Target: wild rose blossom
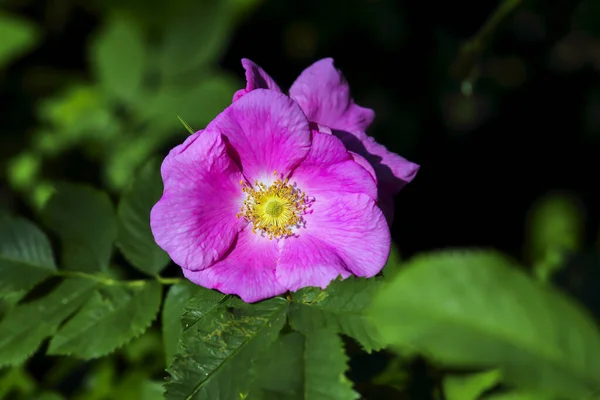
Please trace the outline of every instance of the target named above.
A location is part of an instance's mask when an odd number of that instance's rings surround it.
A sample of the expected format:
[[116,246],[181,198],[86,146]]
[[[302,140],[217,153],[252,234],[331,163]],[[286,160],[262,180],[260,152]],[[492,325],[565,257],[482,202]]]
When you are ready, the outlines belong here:
[[[391,225],[394,211],[393,198],[407,183],[413,180],[419,169],[419,166],[388,150],[365,133],[375,117],[373,110],[359,106],[352,99],[347,81],[338,69],[335,69],[333,58],[325,58],[314,63],[303,71],[289,89],[289,96],[299,104],[307,117],[319,131],[336,135],[351,153],[361,155],[373,167],[364,166],[377,176],[379,196],[379,204]],[[259,66],[247,58],[242,60],[247,82],[247,87],[234,93],[233,102],[253,90],[260,88],[282,92],[276,82]],[[365,161],[361,158],[358,162]]]
[[[182,269],[185,276],[196,284],[230,294],[238,294],[245,302],[252,302],[309,286],[325,287],[338,276],[372,277],[382,269],[389,255],[390,235],[387,221],[378,204],[377,168],[356,152],[348,151],[347,145],[321,121],[345,129],[357,139],[367,120],[356,115],[371,115],[346,98],[346,111],[320,98],[316,102],[322,106],[329,104],[339,120],[328,120],[326,111],[308,108],[312,102],[284,95],[266,73],[249,61],[243,60],[249,85],[234,96],[234,102],[220,114],[202,131],[197,132],[170,151],[160,168],[164,184],[164,194],[151,211],[151,227],[156,241]],[[345,122],[339,112],[348,113]]]

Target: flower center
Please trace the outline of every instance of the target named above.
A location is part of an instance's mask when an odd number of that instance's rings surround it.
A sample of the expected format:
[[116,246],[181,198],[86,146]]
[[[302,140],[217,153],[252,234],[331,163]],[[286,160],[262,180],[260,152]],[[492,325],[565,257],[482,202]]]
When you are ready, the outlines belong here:
[[[290,184],[287,178],[283,180],[277,179],[268,187],[261,182],[256,181],[253,187],[248,186],[244,181],[239,182],[242,186],[242,190],[247,196],[240,211],[235,217],[243,217],[253,224],[253,233],[261,232],[267,235],[271,239],[284,237],[293,234],[292,229],[302,223],[302,215],[306,209],[305,200],[305,194],[294,186]],[[277,171],[273,174],[277,175]]]

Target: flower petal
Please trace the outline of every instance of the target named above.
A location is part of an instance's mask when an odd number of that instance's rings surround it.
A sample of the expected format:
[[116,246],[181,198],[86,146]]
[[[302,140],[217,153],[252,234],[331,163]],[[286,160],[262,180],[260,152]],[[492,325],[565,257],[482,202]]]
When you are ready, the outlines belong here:
[[231,248],[230,252],[220,261],[208,268],[200,271],[183,270],[185,276],[191,281],[201,286],[211,289],[216,289],[224,293],[238,295],[246,302],[254,302],[284,293],[286,289],[276,280],[276,268],[279,249],[276,240],[269,240],[261,235],[252,233],[250,226],[239,233],[236,241]]
[[365,131],[372,122],[375,115],[373,110],[357,106],[351,97],[348,84],[340,71],[336,69],[332,58],[326,58],[316,62],[303,71],[290,88],[290,97],[299,103],[309,120],[333,128],[352,132],[357,131]]
[[225,135],[234,152],[232,156],[238,161],[242,172],[249,181],[262,180],[276,171],[281,175],[286,176],[309,152],[311,141],[311,134],[308,122],[304,114],[297,104],[284,94],[269,90],[261,89],[256,89],[242,97],[227,108],[220,114],[207,126],[206,131],[215,131]]
[[[311,207],[311,212],[304,216],[306,222],[305,226],[297,231],[297,236],[307,235],[326,244],[335,251],[345,268],[355,275],[363,277],[371,277],[375,275],[382,269],[386,262],[389,254],[391,242],[390,233],[386,220],[382,212],[376,205],[374,200],[365,194],[353,194],[347,195],[341,194],[337,196],[328,195],[316,198]],[[306,258],[315,258],[309,249]],[[283,256],[280,262],[280,269],[283,264]],[[311,251],[322,251],[322,247]]]
[[389,151],[382,145],[376,142],[373,138],[362,132],[354,133],[335,130],[331,133],[342,140],[348,150],[357,153],[366,159],[373,167],[376,173],[379,187],[395,196],[405,185],[413,180],[421,166],[409,161],[399,155]]
[[331,281],[341,275],[344,279],[351,275],[349,271],[345,269],[345,264],[336,251],[327,243],[317,238],[307,234],[300,234],[302,235],[286,237],[283,241],[282,252],[276,274],[279,283],[291,291],[295,291],[301,288],[309,286],[322,287],[320,288],[325,289]]
[[244,58],[240,61],[245,70],[246,82],[246,88],[238,90],[234,95],[233,100],[234,102],[244,95],[256,89],[268,89],[281,92],[281,90],[275,81],[259,66],[249,59]]
[[377,189],[376,182],[368,171],[355,161],[346,149],[343,143],[335,136],[313,130],[312,146],[306,158],[294,170],[290,179],[295,184],[310,197],[314,197],[333,192],[337,194],[348,193],[365,193],[375,200],[377,199]]
[[237,166],[228,155],[225,143],[221,135],[214,132],[197,132],[180,145],[174,148],[164,160],[161,169],[164,185],[164,191],[162,197],[153,207],[150,214],[150,225],[157,244],[168,253],[173,261],[182,267],[193,270],[203,269],[211,265],[228,250],[237,233],[246,222],[235,217],[243,201],[243,196],[239,182],[243,177]]

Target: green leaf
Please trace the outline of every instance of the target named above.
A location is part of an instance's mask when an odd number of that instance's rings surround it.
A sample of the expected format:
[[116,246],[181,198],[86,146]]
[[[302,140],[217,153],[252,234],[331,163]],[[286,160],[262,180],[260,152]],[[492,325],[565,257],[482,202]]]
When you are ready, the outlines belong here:
[[44,233],[32,223],[22,218],[5,216],[0,218],[0,277],[0,299],[10,295],[20,296],[26,293],[35,285],[56,271],[51,245]]
[[253,376],[253,365],[262,352],[275,340],[285,321],[288,303],[285,299],[279,297],[252,304],[247,304],[237,298],[233,298],[207,290],[203,290],[189,302],[183,317],[182,345],[172,365],[168,368],[171,378],[166,387],[166,399],[236,399],[248,394]]
[[59,355],[72,355],[85,359],[97,358],[106,355],[144,332],[150,325],[154,319],[159,309],[161,300],[161,285],[155,281],[145,281],[135,286],[108,286],[94,292],[89,301],[59,330],[50,343],[48,354]]
[[443,388],[446,400],[477,400],[483,393],[485,391],[491,388],[500,382],[501,376],[500,372],[496,370],[482,372],[465,375],[450,375],[445,378],[443,382]]
[[576,198],[566,193],[551,193],[538,200],[529,216],[528,225],[528,244],[526,248],[530,251],[528,255],[533,265],[536,275],[540,280],[545,281],[557,270],[563,265],[565,256],[569,253],[579,250],[583,236],[583,217],[581,208]]
[[59,236],[62,242],[62,266],[67,269],[89,272],[105,271],[108,267],[112,250],[112,246],[117,234],[116,220],[112,204],[107,194],[90,187],[80,185],[61,183],[56,186],[57,192],[48,202],[42,213],[45,224]]
[[[553,398],[542,394],[536,393],[532,393],[517,391],[509,391],[511,392],[506,392],[494,394],[484,397],[483,400],[553,400]],[[585,398],[581,400],[593,400],[597,398]]]
[[190,134],[194,134],[195,132],[188,123],[183,120],[178,114],[177,117],[179,120],[184,126],[188,132]]
[[561,294],[533,280],[513,267],[510,261],[495,252],[477,251],[446,251],[414,258],[375,298],[371,313],[384,338],[395,346],[414,346],[440,362],[462,367],[500,367],[504,381],[526,389],[569,398],[585,397],[600,389],[600,336],[597,327],[587,314]]
[[257,383],[259,389],[257,397],[292,400],[349,400],[356,399],[360,396],[352,388],[352,382],[347,379],[345,375],[348,360],[341,340],[337,333],[327,329],[313,331],[306,335],[296,332],[281,335],[275,343],[265,353],[259,364],[260,368]]
[[161,56],[159,60],[159,65],[164,75],[169,76],[174,76],[211,63],[217,60],[226,47],[228,38],[232,28],[232,12],[231,1],[225,0],[210,0],[191,4],[187,8],[186,13],[175,18],[167,28],[161,50]]
[[170,261],[168,254],[161,249],[156,243],[150,228],[150,212],[155,203],[161,198],[163,186],[160,174],[160,165],[156,160],[151,160],[142,167],[134,179],[133,183],[123,195],[118,206],[118,234],[117,245],[127,260],[140,271],[152,276],[157,275]]
[[167,294],[162,311],[163,342],[166,359],[166,365],[171,365],[178,349],[180,337],[183,330],[181,323],[181,317],[185,306],[193,295],[196,287],[187,281],[184,281],[172,286]]
[[31,23],[10,14],[0,13],[0,38],[3,38],[0,41],[0,67],[6,65],[14,59],[20,56],[32,48],[37,42],[39,38],[39,33],[37,27]]
[[107,93],[120,99],[129,101],[133,100],[140,90],[144,76],[146,62],[146,50],[143,36],[138,27],[130,20],[119,18],[113,18],[96,39],[91,48],[92,52],[91,57],[98,80]]
[[390,254],[386,263],[386,264],[382,270],[382,275],[387,279],[392,278],[400,269],[402,265],[402,260],[401,255],[397,246],[393,242],[392,244]]
[[382,282],[378,279],[349,278],[342,281],[338,280],[334,281],[324,290],[312,287],[302,289],[292,294],[292,303],[289,317],[291,325],[294,329],[305,333],[327,327],[356,339],[364,348],[368,352],[381,349],[385,346],[376,327],[366,314],[366,310],[374,294],[379,290]]
[[65,280],[49,294],[42,298],[16,307],[10,310],[6,316],[0,323],[0,365],[16,365],[22,363],[28,357],[35,352],[44,339],[54,334],[62,321],[68,317],[74,312],[89,298],[96,283],[92,280],[80,278],[71,278]]

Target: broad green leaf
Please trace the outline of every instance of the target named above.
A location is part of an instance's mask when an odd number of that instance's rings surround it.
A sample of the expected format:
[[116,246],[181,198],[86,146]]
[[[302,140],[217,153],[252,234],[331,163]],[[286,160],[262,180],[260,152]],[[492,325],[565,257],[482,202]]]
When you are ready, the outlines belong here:
[[[348,360],[341,339],[337,333],[327,329],[322,329],[310,332],[306,335],[297,332],[281,335],[263,356],[259,363],[259,377],[257,381],[258,395],[253,397],[292,400],[351,400],[359,397],[352,387],[352,382],[347,379],[345,375]],[[254,390],[250,396],[252,400]]]
[[153,160],[143,166],[134,179],[133,183],[123,195],[120,201],[117,212],[118,216],[118,234],[117,245],[129,262],[140,271],[152,276],[157,275],[170,261],[168,254],[161,249],[156,243],[150,228],[150,212],[152,208],[162,195],[163,186],[160,174],[160,164]]
[[0,299],[10,294],[20,296],[27,292],[35,285],[56,271],[51,245],[44,233],[32,223],[22,218],[5,216],[0,218]]
[[482,251],[445,251],[414,258],[375,298],[371,313],[374,320],[380,328],[383,337],[395,346],[414,346],[441,363],[464,367],[500,368],[504,382],[542,393],[570,398],[585,397],[600,389],[600,335],[597,327],[587,314],[557,291],[538,283],[513,267],[512,263],[499,253]]
[[181,317],[185,306],[194,293],[195,287],[187,281],[183,281],[171,287],[168,292],[163,306],[162,315],[163,342],[166,361],[166,365],[171,365],[178,349],[180,337],[183,330],[181,323]]
[[230,0],[209,0],[188,5],[185,15],[172,20],[171,26],[167,27],[161,50],[161,56],[159,60],[159,65],[163,74],[167,76],[177,75],[198,67],[207,65],[212,62],[217,60],[225,49],[232,26],[232,9]]
[[42,298],[18,306],[12,309],[0,323],[0,365],[16,365],[22,363],[28,357],[35,352],[44,339],[54,334],[63,320],[67,318],[81,306],[93,293],[92,289],[96,284],[93,280],[78,278],[70,278],[65,280],[49,294]]
[[98,80],[106,92],[123,100],[130,101],[134,99],[141,87],[145,70],[146,50],[143,36],[139,28],[130,20],[119,18],[113,18],[96,39],[91,48],[92,52],[91,57]]
[[151,381],[145,372],[134,370],[127,373],[124,378],[120,380],[118,384],[114,385],[113,389],[111,392],[111,398],[117,399],[148,400],[163,400],[164,389],[162,383]]
[[[517,391],[510,391],[506,392],[494,394],[484,397],[483,400],[552,400],[553,398],[546,395],[541,394],[537,393],[532,393]],[[585,398],[581,400],[594,400],[597,398]]]
[[529,216],[528,225],[528,242],[527,249],[537,277],[541,280],[545,281],[558,269],[563,265],[565,256],[569,253],[577,251],[581,245],[583,234],[583,217],[581,208],[576,198],[566,193],[551,193],[538,200]]
[[89,272],[105,271],[108,267],[112,251],[112,246],[117,234],[116,220],[111,200],[105,193],[87,186],[62,183],[57,185],[57,192],[48,202],[42,213],[45,224],[60,237],[62,246],[62,266],[67,269]]
[[487,390],[500,383],[501,375],[498,370],[493,370],[465,375],[450,375],[445,378],[443,382],[443,388],[446,400],[475,400],[479,399],[480,395]]
[[262,352],[275,340],[285,321],[288,305],[286,300],[278,297],[253,304],[247,304],[238,299],[203,289],[198,295],[191,299],[184,314],[182,322],[184,327],[181,347],[168,371],[171,377],[166,387],[166,399],[236,399],[248,395],[254,374],[253,365]]
[[0,68],[31,49],[38,41],[39,35],[37,27],[31,23],[15,16],[3,13],[0,13],[0,44]]
[[59,330],[50,343],[48,354],[59,355],[72,355],[85,359],[101,357],[113,351],[144,332],[150,325],[154,319],[159,309],[161,300],[161,285],[155,281],[146,281],[134,286],[108,286],[94,292],[89,301]]
[[324,290],[312,287],[302,289],[292,294],[292,303],[289,316],[291,326],[295,329],[304,333],[327,327],[356,339],[364,348],[368,352],[381,349],[385,344],[382,340],[376,327],[367,315],[366,310],[373,296],[380,289],[381,281],[375,278],[369,279],[349,278],[342,281],[338,280],[334,281]]
[[391,278],[399,271],[402,264],[402,259],[398,248],[393,242],[392,244],[390,254],[386,263],[386,264],[382,270],[382,275],[387,279]]
[[37,382],[28,372],[25,367],[20,366],[18,367],[4,368],[0,376],[0,399],[7,399],[11,397],[7,396],[12,393],[13,397],[16,393],[20,394],[22,398],[29,398],[37,388]]

